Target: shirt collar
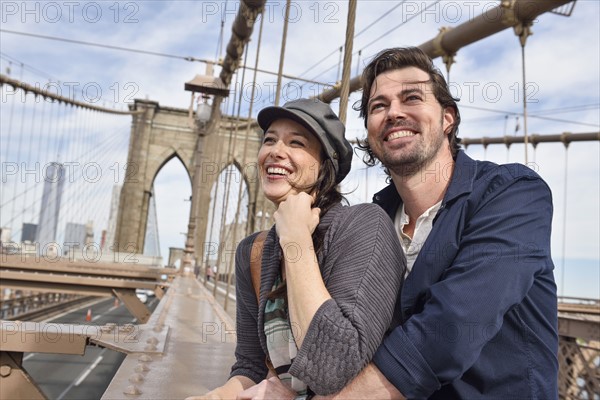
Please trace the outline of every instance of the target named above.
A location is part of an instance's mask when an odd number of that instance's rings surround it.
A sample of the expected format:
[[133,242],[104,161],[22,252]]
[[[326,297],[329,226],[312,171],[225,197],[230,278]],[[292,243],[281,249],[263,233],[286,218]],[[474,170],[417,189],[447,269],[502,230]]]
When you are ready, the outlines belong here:
[[[463,150],[459,150],[456,155],[454,169],[452,175],[451,181],[442,201],[442,206],[448,204],[461,195],[472,191],[475,178],[477,174],[477,165],[476,161],[470,158]],[[393,220],[395,217],[395,213],[402,204],[402,201],[393,183],[392,183],[374,195],[373,202],[381,206]]]

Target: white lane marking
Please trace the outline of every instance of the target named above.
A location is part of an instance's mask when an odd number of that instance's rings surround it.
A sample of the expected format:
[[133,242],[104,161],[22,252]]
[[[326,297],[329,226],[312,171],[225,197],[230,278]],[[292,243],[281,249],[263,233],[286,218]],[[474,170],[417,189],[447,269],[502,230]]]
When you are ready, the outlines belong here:
[[106,300],[106,298],[101,298],[91,303],[87,303],[83,305],[79,308],[75,310],[66,311],[60,314],[44,320],[39,322],[44,323],[46,323],[62,317],[69,314],[83,309],[88,308],[101,302]]
[[84,372],[77,380],[75,383],[75,386],[79,386],[82,382],[91,372],[101,361],[103,358],[103,356],[99,356],[92,365],[89,366]]
[[103,316],[103,314],[99,314],[97,315],[94,317],[93,317],[91,321],[92,321],[92,322],[97,320],[98,319]]
[[99,354],[96,360],[73,382],[57,397],[57,400],[62,400],[69,391],[74,387],[79,385],[100,362],[103,358],[102,354],[108,349],[104,348]]
[[23,357],[22,361],[25,361],[31,358],[35,355],[35,353],[31,353],[27,355],[28,356]]

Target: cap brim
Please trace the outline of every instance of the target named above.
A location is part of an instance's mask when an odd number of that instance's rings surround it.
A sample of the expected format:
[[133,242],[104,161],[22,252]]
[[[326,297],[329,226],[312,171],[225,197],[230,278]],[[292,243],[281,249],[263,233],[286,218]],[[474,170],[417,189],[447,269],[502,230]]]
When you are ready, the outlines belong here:
[[326,135],[322,127],[310,116],[300,110],[281,108],[283,107],[270,106],[261,110],[257,116],[257,121],[260,127],[266,132],[270,126],[275,120],[282,119],[290,119],[302,125],[318,138],[321,144],[324,148],[327,155],[331,154],[334,150],[328,142],[322,137]]

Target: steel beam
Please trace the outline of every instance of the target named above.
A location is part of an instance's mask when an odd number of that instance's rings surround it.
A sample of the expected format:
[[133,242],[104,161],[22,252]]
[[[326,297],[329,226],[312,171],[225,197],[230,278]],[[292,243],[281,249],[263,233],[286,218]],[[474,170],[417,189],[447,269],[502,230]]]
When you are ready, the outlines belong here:
[[15,353],[2,350],[0,353],[0,399],[13,399],[44,400],[46,397],[27,372],[22,367],[22,353]]
[[[561,142],[567,147],[571,142],[588,141],[600,141],[600,132],[576,133],[565,132],[561,134],[547,135],[537,135],[539,134],[528,135],[528,143],[532,144],[534,147],[540,143],[552,143]],[[514,144],[524,143],[526,137],[522,136],[510,136],[507,135],[499,137],[467,138],[461,138],[460,142],[465,148],[470,145],[482,145],[486,147],[491,144],[503,144],[507,146]]]
[[[205,288],[196,280],[191,277],[178,276],[155,310],[147,324],[139,328],[153,336],[145,339],[140,335],[139,342],[143,345],[165,347],[164,352],[154,353],[146,352],[127,355],[102,398],[106,399],[123,398],[184,398],[194,395],[200,395],[220,385],[227,380],[230,368],[234,361],[235,341],[235,324]],[[164,333],[169,326],[169,333]]]
[[578,318],[572,315],[566,315],[563,313],[559,313],[558,326],[559,335],[572,338],[581,339],[587,341],[600,341],[600,319],[597,318],[593,319],[588,319]]
[[136,263],[102,263],[88,262],[80,260],[71,260],[63,258],[56,260],[50,260],[44,257],[29,255],[14,255],[0,254],[0,267],[4,269],[32,270],[36,271],[55,272],[69,274],[104,275],[120,277],[130,277],[138,279],[144,279],[156,281],[163,275],[172,276],[178,272],[172,268],[162,268],[152,267]]
[[[460,49],[464,47],[508,28],[514,27],[524,22],[530,22],[540,15],[568,3],[573,0],[503,0],[498,7],[492,8],[481,15],[453,28],[443,28],[436,37],[418,46],[433,59],[441,56],[452,56]],[[337,86],[332,89],[323,92],[316,98],[328,103],[339,97],[341,87]],[[350,93],[361,89],[361,75],[350,79]]]
[[113,289],[113,292],[118,299],[122,301],[131,314],[136,317],[139,322],[143,324],[147,322],[151,314],[150,310],[147,307],[136,295],[135,291],[131,290]]

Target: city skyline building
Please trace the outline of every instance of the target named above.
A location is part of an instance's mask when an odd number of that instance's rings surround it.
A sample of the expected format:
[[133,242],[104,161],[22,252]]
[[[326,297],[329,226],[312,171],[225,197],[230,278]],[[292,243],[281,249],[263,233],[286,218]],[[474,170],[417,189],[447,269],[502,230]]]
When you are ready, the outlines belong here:
[[64,240],[63,255],[74,254],[78,258],[82,253],[82,249],[88,244],[93,242],[93,221],[89,221],[85,224],[68,222],[66,226],[65,231]]
[[56,162],[51,162],[46,168],[43,175],[44,185],[38,225],[35,240],[43,248],[46,244],[56,242],[61,200],[63,192],[65,179],[65,169],[63,164]]
[[38,225],[37,224],[29,223],[23,223],[22,225],[21,238],[21,243],[29,242],[32,243],[35,241],[37,230]]
[[154,188],[153,187],[149,201],[148,217],[146,230],[146,234],[144,244],[144,249],[143,254],[149,256],[161,256],[160,248],[157,213]]
[[85,245],[86,237],[86,224],[68,222],[66,225],[65,231],[64,240],[63,254],[67,254],[71,251],[75,251],[78,249],[80,250]]
[[106,229],[106,233],[102,245],[102,250],[111,252],[114,245],[119,206],[120,196],[122,185],[114,185],[111,196],[111,201],[109,215],[108,225]]

